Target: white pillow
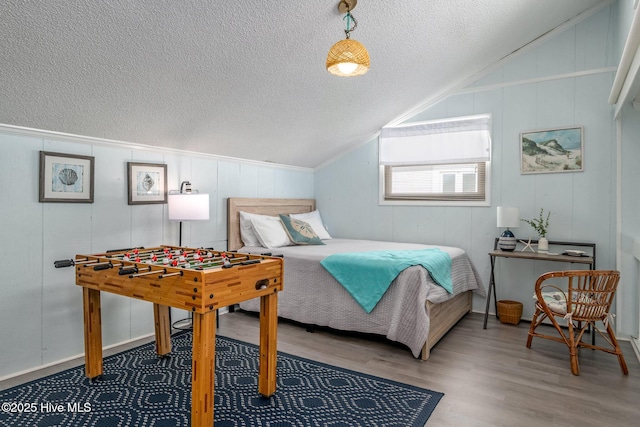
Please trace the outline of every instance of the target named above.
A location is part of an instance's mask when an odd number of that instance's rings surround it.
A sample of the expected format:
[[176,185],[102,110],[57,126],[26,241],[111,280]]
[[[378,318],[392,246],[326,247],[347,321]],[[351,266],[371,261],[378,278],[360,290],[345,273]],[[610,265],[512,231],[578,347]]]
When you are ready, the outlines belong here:
[[292,218],[301,220],[307,222],[313,229],[320,239],[332,239],[328,233],[325,227],[319,212],[318,210],[314,210],[314,211],[306,213],[300,214],[290,214],[289,216]]
[[259,241],[253,230],[253,227],[251,223],[251,217],[260,216],[256,214],[251,214],[246,212],[240,211],[240,229],[241,239],[245,247],[246,246],[261,246]]
[[260,243],[260,245],[266,248],[275,248],[285,246],[289,246],[293,244],[290,239],[279,217],[255,215],[250,219],[255,235]]

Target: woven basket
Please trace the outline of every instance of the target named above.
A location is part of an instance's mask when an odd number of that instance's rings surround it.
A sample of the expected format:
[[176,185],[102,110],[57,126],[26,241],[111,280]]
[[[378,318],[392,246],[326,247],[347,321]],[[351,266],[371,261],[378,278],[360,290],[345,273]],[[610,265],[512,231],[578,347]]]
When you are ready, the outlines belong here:
[[523,310],[523,304],[519,302],[515,301],[505,300],[499,300],[497,304],[498,315],[499,319],[502,323],[518,325],[521,319],[522,314]]

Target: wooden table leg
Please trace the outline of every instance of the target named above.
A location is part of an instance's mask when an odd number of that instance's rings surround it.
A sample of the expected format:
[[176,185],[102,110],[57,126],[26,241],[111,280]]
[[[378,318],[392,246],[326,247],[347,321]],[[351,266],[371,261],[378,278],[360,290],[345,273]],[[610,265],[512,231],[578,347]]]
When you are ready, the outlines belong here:
[[100,291],[84,287],[83,288],[84,335],[85,357],[85,375],[89,378],[95,378],[103,374],[102,340],[101,329],[101,312]]
[[191,425],[195,427],[204,426],[210,427],[213,426],[214,414],[214,389],[215,367],[215,338],[216,334],[215,321],[215,310],[204,314],[193,313],[193,343],[192,366],[192,388]]
[[275,393],[276,389],[277,345],[277,324],[278,320],[277,313],[277,292],[272,293],[261,297],[260,304],[260,349],[259,372],[259,381],[258,388],[261,395],[268,397]]
[[156,343],[156,351],[159,356],[165,356],[171,352],[170,317],[169,311],[171,307],[154,303],[153,305],[154,309],[154,319]]

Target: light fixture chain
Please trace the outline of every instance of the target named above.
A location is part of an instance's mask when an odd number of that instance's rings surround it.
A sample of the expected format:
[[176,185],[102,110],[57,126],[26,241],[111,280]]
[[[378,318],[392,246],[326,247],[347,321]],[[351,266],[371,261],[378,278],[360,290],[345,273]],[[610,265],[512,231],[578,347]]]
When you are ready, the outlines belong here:
[[[353,15],[348,11],[343,19],[346,20],[346,25],[345,34],[347,39],[351,38],[350,37],[350,32],[356,29],[357,25],[357,21]],[[353,27],[351,27],[352,22],[353,23]]]
[[343,19],[345,26],[345,31],[346,39],[339,41],[332,46],[327,55],[326,66],[327,71],[334,75],[344,77],[358,76],[366,73],[370,67],[370,61],[369,54],[365,47],[358,41],[350,39],[350,33],[357,28],[357,21],[350,12],[355,6],[358,0],[340,0],[338,7],[339,12],[344,15]]

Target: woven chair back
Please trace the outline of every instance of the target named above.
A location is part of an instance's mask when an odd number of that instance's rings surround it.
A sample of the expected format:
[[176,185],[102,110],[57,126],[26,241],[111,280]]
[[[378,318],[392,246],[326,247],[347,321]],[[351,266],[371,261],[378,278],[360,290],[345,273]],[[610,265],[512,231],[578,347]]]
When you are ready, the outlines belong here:
[[619,272],[615,271],[606,271],[592,270],[587,274],[568,274],[567,312],[572,314],[573,319],[579,321],[588,321],[603,320],[609,314],[610,310],[620,278]]

